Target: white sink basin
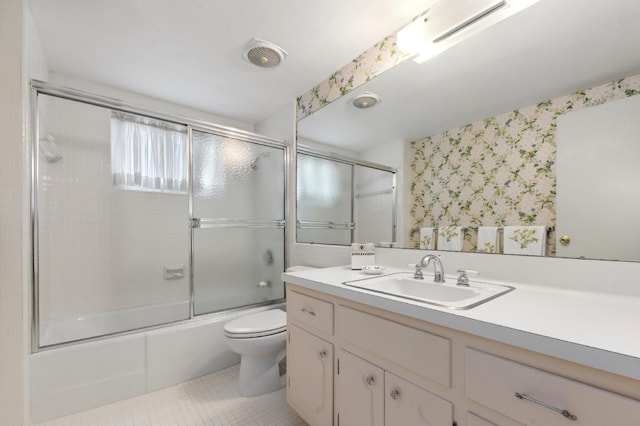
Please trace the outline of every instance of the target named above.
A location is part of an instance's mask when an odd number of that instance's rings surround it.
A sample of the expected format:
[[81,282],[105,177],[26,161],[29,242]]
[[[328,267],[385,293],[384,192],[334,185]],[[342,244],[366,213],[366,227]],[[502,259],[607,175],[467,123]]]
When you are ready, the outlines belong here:
[[447,283],[434,283],[431,276],[426,275],[422,280],[412,278],[412,273],[401,272],[378,277],[344,282],[344,285],[425,303],[453,309],[470,309],[515,289],[509,286],[470,280],[468,287],[456,285],[455,279],[449,278]]

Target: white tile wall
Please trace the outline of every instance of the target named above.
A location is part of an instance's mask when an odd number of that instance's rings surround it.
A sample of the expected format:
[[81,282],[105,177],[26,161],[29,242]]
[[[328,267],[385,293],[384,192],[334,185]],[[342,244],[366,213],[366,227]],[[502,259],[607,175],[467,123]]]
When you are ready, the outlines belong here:
[[20,425],[26,423],[25,372],[26,343],[25,322],[25,293],[23,285],[23,198],[22,194],[23,170],[23,88],[22,84],[23,62],[22,52],[23,28],[23,2],[19,0],[8,0],[0,2],[0,72],[0,335],[0,425]]

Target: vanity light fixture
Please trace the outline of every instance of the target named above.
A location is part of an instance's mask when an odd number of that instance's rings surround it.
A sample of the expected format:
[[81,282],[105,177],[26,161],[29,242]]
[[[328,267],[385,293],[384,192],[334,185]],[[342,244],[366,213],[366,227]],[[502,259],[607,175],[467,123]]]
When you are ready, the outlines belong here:
[[397,34],[397,44],[400,51],[412,55],[417,55],[413,60],[417,63],[421,63],[435,56],[441,52],[467,38],[526,8],[540,0],[440,0],[424,14],[400,30]]
[[374,93],[370,92],[365,92],[353,98],[351,102],[353,106],[359,109],[367,109],[373,107],[382,101],[382,98],[378,95]]
[[264,40],[254,38],[247,43],[244,50],[244,58],[248,61],[257,66],[263,68],[271,68],[276,67],[282,63],[286,59],[287,53],[285,50],[274,44]]

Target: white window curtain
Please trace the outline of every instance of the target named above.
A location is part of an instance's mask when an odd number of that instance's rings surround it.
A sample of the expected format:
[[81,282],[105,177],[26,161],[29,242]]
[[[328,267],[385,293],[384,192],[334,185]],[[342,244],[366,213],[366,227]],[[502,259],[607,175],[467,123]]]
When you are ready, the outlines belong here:
[[119,188],[158,192],[187,193],[187,128],[183,126],[159,120],[113,111],[111,115],[111,166],[114,186]]

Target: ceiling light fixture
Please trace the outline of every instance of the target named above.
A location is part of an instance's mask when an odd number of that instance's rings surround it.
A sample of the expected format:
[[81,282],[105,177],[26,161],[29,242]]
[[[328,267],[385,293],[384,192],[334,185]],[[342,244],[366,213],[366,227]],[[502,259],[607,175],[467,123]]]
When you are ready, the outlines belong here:
[[414,62],[421,63],[471,36],[530,6],[540,0],[440,0],[428,11],[422,16],[416,19],[397,33],[397,44],[400,51],[412,55],[417,55]]
[[244,50],[244,58],[248,61],[257,66],[263,68],[271,68],[276,67],[282,63],[286,59],[287,53],[285,50],[274,44],[264,40],[254,38],[247,43]]
[[373,107],[382,101],[382,98],[378,95],[374,93],[370,92],[365,92],[353,98],[352,103],[353,106],[359,109],[367,109]]

